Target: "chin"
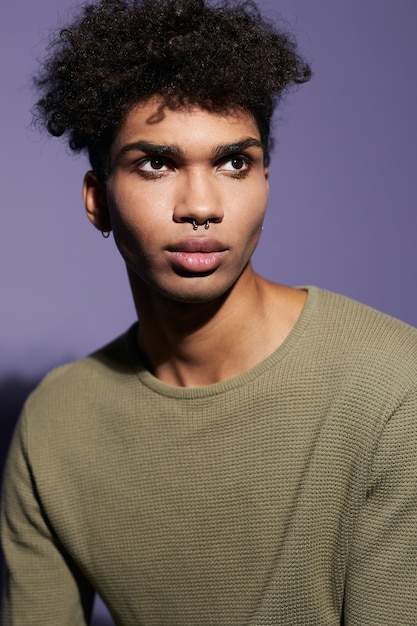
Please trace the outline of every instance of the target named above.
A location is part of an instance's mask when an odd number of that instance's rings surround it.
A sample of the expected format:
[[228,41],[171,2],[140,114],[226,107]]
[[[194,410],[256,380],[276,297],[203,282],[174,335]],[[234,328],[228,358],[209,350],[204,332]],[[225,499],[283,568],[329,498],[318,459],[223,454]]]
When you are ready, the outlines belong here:
[[218,272],[214,272],[209,275],[201,275],[187,276],[171,275],[168,280],[166,276],[163,280],[156,280],[157,277],[148,276],[146,280],[141,277],[136,273],[129,269],[129,277],[135,301],[150,302],[160,298],[168,302],[186,305],[202,305],[217,302],[223,302],[238,280],[240,275],[239,273],[229,272],[227,278],[225,275],[220,276]]
[[169,300],[182,304],[198,305],[199,304],[212,303],[216,301],[223,300],[231,290],[234,283],[225,285],[208,285],[202,277],[197,279],[189,279],[189,284],[182,289],[172,290],[172,289],[162,292],[162,295]]
[[198,305],[211,303],[219,300],[223,300],[227,293],[228,292],[202,293],[201,291],[195,292],[181,293],[169,294],[165,294],[165,296],[172,301],[181,304]]

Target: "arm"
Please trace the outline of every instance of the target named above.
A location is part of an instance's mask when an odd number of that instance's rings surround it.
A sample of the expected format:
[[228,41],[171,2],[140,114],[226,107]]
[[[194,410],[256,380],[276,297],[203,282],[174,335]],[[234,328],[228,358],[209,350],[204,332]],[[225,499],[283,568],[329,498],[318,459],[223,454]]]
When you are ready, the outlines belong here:
[[36,481],[30,465],[30,455],[25,437],[25,423],[23,415],[12,442],[5,473],[2,498],[1,525],[2,542],[6,565],[5,587],[2,605],[2,626],[84,626],[88,624],[91,613],[94,596],[94,591],[59,543],[44,512],[36,490]]
[[348,566],[345,599],[345,626],[390,626],[394,624],[409,626],[417,624],[417,391],[413,390],[386,424],[377,444],[368,483],[367,497],[356,528]]

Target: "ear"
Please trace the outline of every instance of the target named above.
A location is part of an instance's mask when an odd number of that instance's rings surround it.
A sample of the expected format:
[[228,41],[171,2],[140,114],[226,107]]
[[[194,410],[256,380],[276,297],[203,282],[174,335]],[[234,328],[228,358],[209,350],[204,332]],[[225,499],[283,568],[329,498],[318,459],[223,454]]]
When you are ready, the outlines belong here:
[[91,223],[99,230],[103,232],[109,232],[112,230],[111,225],[107,202],[105,186],[97,177],[97,175],[92,171],[88,171],[84,177],[83,188],[83,198],[87,216]]
[[267,187],[267,190],[269,194],[269,170],[268,168],[264,168],[264,174]]

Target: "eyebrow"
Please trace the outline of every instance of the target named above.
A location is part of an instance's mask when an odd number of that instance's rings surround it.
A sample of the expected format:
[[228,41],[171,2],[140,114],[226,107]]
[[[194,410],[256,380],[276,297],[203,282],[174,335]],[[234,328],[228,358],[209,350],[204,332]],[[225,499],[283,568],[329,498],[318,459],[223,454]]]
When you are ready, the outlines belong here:
[[134,151],[141,151],[148,154],[163,155],[182,157],[184,157],[184,153],[182,149],[177,146],[173,145],[164,145],[156,144],[151,142],[143,141],[137,141],[125,145],[121,148],[116,156],[116,160],[125,154]]
[[263,145],[261,141],[251,137],[246,138],[234,143],[222,145],[217,146],[213,152],[214,156],[221,156],[233,153],[238,153],[247,149],[254,147],[263,148]]
[[[151,142],[139,140],[125,145],[120,149],[116,156],[116,160],[130,152],[140,151],[147,154],[185,158],[185,153],[179,146],[175,145],[156,144]],[[223,144],[216,146],[212,152],[213,156],[222,156],[243,151],[251,147],[263,148],[262,142],[258,139],[250,137],[228,144]]]

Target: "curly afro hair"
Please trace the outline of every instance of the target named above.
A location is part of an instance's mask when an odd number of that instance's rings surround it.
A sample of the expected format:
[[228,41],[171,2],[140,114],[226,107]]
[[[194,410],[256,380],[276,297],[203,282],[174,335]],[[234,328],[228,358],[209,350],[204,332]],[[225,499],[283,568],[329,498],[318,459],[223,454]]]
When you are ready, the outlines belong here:
[[116,128],[132,106],[141,100],[159,93],[168,107],[196,105],[210,111],[222,112],[239,108],[249,111],[255,117],[262,139],[267,164],[269,160],[271,116],[278,101],[290,86],[307,81],[310,76],[310,67],[297,54],[295,44],[288,35],[277,31],[274,25],[262,17],[256,5],[250,0],[223,0],[211,5],[207,0],[102,0],[97,3],[85,5],[78,19],[61,31],[57,40],[51,42],[49,53],[38,76],[34,80],[41,97],[35,106],[35,119],[45,125],[53,136],[67,135],[71,149],[77,152],[87,149],[92,167],[103,182],[108,174],[108,156]]

